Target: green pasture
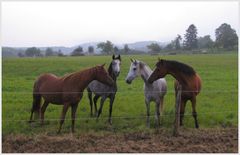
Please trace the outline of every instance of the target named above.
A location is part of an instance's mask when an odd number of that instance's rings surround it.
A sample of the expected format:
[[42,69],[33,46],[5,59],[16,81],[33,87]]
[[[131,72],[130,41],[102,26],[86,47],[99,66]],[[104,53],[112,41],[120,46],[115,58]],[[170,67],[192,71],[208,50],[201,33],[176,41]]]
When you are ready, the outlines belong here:
[[[105,63],[107,68],[111,60],[111,56],[84,56],[80,57],[60,57],[38,58],[14,58],[2,59],[2,130],[3,134],[18,133],[28,134],[43,133],[56,133],[58,126],[58,121],[63,106],[49,104],[45,114],[45,125],[41,127],[39,121],[30,125],[27,122],[30,116],[30,111],[32,104],[32,88],[35,80],[41,73],[53,73],[59,76],[86,68]],[[175,55],[161,56],[162,58],[180,61],[190,65],[198,72],[202,79],[202,90],[197,99],[197,109],[200,128],[215,128],[222,127],[237,126],[238,122],[238,57],[236,53],[234,54],[215,54]],[[146,110],[144,101],[143,86],[143,82],[140,77],[133,81],[131,85],[125,84],[125,78],[128,72],[130,64],[129,57],[133,58],[146,62],[153,70],[158,56],[142,55],[127,55],[122,57],[121,73],[117,81],[118,89],[113,107],[113,125],[110,126],[106,123],[109,109],[109,100],[106,100],[100,120],[96,122],[95,118],[90,118],[90,107],[86,92],[79,105],[77,113],[76,130],[77,133],[84,132],[101,132],[105,131],[124,132],[132,131],[147,130],[145,120]],[[165,96],[164,111],[161,118],[162,127],[170,129],[174,121],[175,103],[173,86],[174,80],[169,74],[166,78],[168,86],[168,94]],[[186,115],[184,119],[184,128],[194,128],[194,123],[191,114],[191,104],[188,103],[186,109]],[[70,118],[70,110],[69,108],[63,128],[62,132],[70,132],[71,123]],[[153,116],[155,112],[155,106],[152,102],[151,107],[151,115]],[[151,117],[151,129],[154,129],[154,117]]]

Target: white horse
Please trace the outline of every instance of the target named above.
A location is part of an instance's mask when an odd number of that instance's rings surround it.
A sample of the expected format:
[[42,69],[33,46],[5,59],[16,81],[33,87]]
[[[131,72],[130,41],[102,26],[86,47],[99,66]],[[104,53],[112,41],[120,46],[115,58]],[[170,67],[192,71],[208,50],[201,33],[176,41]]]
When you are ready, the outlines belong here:
[[131,64],[128,74],[126,78],[126,82],[129,84],[131,84],[131,83],[136,77],[141,76],[144,82],[144,88],[145,102],[147,110],[147,122],[146,120],[147,127],[150,127],[149,114],[150,116],[150,102],[153,101],[156,103],[155,110],[156,110],[155,115],[155,124],[158,128],[160,124],[160,120],[159,118],[160,114],[160,110],[162,113],[163,107],[163,105],[164,97],[167,91],[167,84],[165,79],[163,78],[157,80],[151,84],[147,82],[147,80],[152,73],[153,71],[143,62],[136,60],[130,59],[132,63]]

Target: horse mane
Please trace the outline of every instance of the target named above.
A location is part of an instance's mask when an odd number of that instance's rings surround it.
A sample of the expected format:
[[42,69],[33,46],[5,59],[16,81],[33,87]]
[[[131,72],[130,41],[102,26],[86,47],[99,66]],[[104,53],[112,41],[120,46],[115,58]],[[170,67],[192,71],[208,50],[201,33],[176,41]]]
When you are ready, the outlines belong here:
[[185,74],[189,76],[195,75],[196,73],[194,69],[190,66],[186,64],[176,61],[170,60],[163,60],[166,62],[167,66],[174,70],[176,70]]
[[149,71],[153,71],[152,70],[145,62],[139,61],[140,67],[146,67]]
[[112,67],[112,62],[111,62],[108,68],[108,72],[110,76],[111,76],[113,72]]
[[64,80],[70,79],[78,75],[84,73],[82,72],[87,72],[92,71],[98,68],[96,67],[91,67],[93,68],[88,68],[78,71],[71,73],[63,75],[65,76],[60,77]]
[[108,73],[113,80],[116,81],[116,78],[113,72],[112,67],[112,62],[111,62],[108,68]]

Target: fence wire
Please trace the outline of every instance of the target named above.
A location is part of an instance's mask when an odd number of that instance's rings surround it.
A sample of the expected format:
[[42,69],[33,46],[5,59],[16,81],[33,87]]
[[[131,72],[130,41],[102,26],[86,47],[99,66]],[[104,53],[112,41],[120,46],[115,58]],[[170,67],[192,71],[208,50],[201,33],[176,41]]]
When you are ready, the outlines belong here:
[[[137,116],[131,115],[133,116],[112,116],[112,119],[140,119],[149,117],[147,115]],[[199,116],[210,115],[223,114],[232,112],[236,112],[237,110],[233,111],[235,110],[230,110],[226,111],[212,112],[197,113],[198,115]],[[100,116],[99,118],[93,117],[79,117],[74,119],[77,120],[84,120],[97,119],[101,120],[110,118],[106,116]],[[18,119],[20,120],[14,119],[3,119],[2,122],[27,122],[30,120],[22,119]],[[44,119],[44,121],[58,121],[61,119],[59,118],[49,118],[51,119],[47,118],[49,119]],[[175,116],[175,113],[171,113],[173,114],[161,114],[160,117]],[[192,116],[192,113],[186,113],[185,112],[184,117],[187,116]],[[157,116],[155,115],[149,115],[150,118]],[[65,120],[73,120],[70,118],[65,118]]]

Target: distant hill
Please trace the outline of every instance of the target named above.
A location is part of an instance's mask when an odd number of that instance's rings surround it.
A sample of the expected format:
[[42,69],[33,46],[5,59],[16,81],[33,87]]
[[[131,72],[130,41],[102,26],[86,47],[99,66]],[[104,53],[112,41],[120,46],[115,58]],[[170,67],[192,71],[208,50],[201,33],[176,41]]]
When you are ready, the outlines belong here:
[[[94,48],[94,53],[96,54],[100,54],[100,49],[97,48],[97,44],[101,42],[88,42],[90,43],[85,43],[70,47],[59,46],[43,47],[36,47],[38,48],[42,51],[44,51],[48,48],[52,48],[53,51],[59,51],[59,50],[66,55],[69,55],[73,50],[79,46],[81,46],[82,47],[84,52],[86,53],[88,51],[88,47],[91,46],[95,47]],[[113,44],[116,46],[120,49],[122,49],[123,48],[125,44],[128,44],[129,48],[133,50],[145,52],[149,52],[148,51],[147,45],[149,45],[152,43],[156,43],[160,45],[161,46],[166,46],[167,43],[154,41],[141,41],[139,42],[131,43],[117,44]],[[5,57],[17,57],[18,53],[22,53],[29,47],[2,47],[2,56]]]

